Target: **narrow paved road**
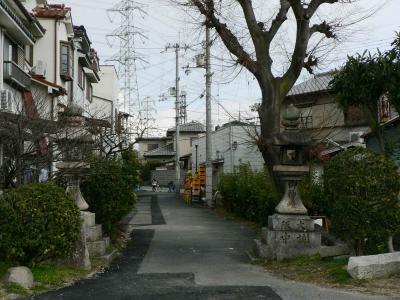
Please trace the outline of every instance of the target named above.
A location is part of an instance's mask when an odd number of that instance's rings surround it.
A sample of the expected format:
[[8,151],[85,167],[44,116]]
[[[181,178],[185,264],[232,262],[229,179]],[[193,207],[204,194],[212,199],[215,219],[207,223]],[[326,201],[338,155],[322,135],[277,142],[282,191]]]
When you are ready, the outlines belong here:
[[132,231],[133,237],[122,256],[116,260],[108,270],[92,279],[83,280],[69,287],[34,298],[37,299],[94,299],[98,300],[107,299],[119,300],[126,299],[169,299],[178,300],[205,299],[209,300],[230,299],[331,299],[345,300],[350,299],[390,299],[385,297],[368,296],[279,279],[266,272],[260,267],[251,265],[244,252],[250,247],[254,235],[252,231],[238,224],[221,219],[205,208],[199,207],[188,207],[171,194],[148,194],[141,194],[137,213],[127,220],[127,225]]

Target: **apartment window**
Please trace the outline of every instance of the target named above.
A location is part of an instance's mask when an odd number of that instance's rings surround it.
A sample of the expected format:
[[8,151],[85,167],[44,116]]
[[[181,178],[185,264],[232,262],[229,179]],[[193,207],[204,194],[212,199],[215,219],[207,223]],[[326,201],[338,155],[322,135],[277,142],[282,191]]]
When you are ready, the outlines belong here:
[[81,88],[82,90],[85,89],[85,77],[83,69],[81,66],[78,66],[78,84]]
[[90,102],[92,102],[93,90],[93,89],[92,85],[88,82],[87,81],[86,95],[86,99]]
[[12,61],[16,63],[18,62],[18,47],[16,43],[12,42],[9,38],[5,37],[4,40],[4,52],[3,50],[4,57],[4,61]]
[[71,50],[70,45],[66,42],[61,42],[60,47],[60,74],[62,78],[66,81],[71,81],[72,79],[72,71],[71,73],[72,67]]

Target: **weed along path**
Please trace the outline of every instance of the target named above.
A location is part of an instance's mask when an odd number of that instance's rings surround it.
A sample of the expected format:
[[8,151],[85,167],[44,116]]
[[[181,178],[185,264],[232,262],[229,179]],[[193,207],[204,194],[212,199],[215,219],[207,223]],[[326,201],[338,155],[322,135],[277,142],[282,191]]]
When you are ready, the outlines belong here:
[[155,299],[187,300],[194,299],[268,299],[272,300],[283,299],[344,299],[391,299],[386,297],[369,296],[280,279],[268,273],[261,267],[250,264],[245,253],[251,246],[255,233],[242,225],[222,219],[207,209],[199,207],[190,207],[175,198],[173,194],[159,194],[144,193],[139,196],[138,212],[125,221],[132,231],[133,237],[122,255],[115,261],[109,269],[91,279],[86,279],[66,288],[39,296],[33,299],[82,299],[111,300],[127,299]]

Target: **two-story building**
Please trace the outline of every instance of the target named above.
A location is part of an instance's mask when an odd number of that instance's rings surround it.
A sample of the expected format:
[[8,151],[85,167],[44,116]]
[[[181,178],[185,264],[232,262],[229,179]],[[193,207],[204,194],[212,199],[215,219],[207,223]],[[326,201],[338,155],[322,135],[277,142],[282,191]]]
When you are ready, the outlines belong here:
[[[175,164],[175,144],[176,128],[172,127],[167,130],[165,137],[160,138],[146,137],[137,139],[139,146],[139,156],[148,159],[154,159],[161,160],[162,162]],[[180,159],[184,165],[184,169],[188,169],[188,165],[191,154],[192,145],[194,140],[198,138],[200,135],[205,133],[205,129],[204,125],[198,122],[193,121],[180,125],[179,141],[178,139]]]
[[[237,121],[232,121],[216,128],[212,133],[212,153],[211,158],[213,166],[213,189],[217,189],[222,173],[233,173],[236,165],[247,164],[255,171],[261,171],[264,167],[264,161],[255,141],[259,133],[260,127],[255,125]],[[206,161],[206,137],[203,135],[192,142],[191,157],[191,168],[194,173],[200,165],[205,165]]]
[[[11,184],[14,179],[21,183],[23,180],[23,171],[25,166],[21,164],[16,165],[12,158],[23,155],[26,149],[34,142],[38,143],[44,146],[44,135],[38,140],[35,136],[39,122],[31,122],[32,119],[40,119],[44,114],[40,115],[38,108],[33,100],[34,95],[38,92],[35,88],[36,82],[31,75],[31,71],[34,65],[33,56],[33,50],[35,43],[45,35],[45,30],[36,17],[31,14],[25,7],[23,2],[18,0],[10,1],[0,1],[0,164],[2,167],[2,182],[6,181]],[[7,178],[6,174],[17,173],[16,178]],[[42,1],[29,1],[32,5],[40,3]],[[40,148],[45,152],[45,147]],[[5,172],[6,168],[10,173]],[[27,158],[30,153],[26,153]],[[39,84],[39,92],[41,87]]]
[[[20,170],[16,173],[23,173],[28,170],[43,168],[50,172],[55,169],[51,159],[50,145],[53,134],[60,127],[58,115],[70,104],[81,107],[90,125],[93,120],[100,121],[96,123],[111,130],[115,129],[119,114],[117,110],[119,93],[118,80],[114,67],[106,66],[102,75],[97,54],[92,47],[86,29],[82,26],[74,26],[70,8],[62,4],[48,4],[46,0],[5,0],[0,2],[0,147],[0,166],[7,157],[7,168],[12,172],[17,166]],[[15,163],[16,156],[23,157],[24,163]],[[18,182],[30,182],[21,178],[26,175],[21,175]],[[95,84],[99,95],[94,97]],[[99,85],[101,75],[105,81]],[[43,156],[39,164],[37,157]]]

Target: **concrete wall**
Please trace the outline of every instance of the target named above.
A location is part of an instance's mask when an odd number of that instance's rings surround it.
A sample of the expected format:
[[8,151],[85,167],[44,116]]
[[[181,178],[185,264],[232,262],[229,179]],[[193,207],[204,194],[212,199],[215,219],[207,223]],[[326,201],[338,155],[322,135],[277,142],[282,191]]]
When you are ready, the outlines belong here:
[[118,98],[120,90],[119,85],[118,77],[114,66],[106,66],[102,65],[104,66],[100,66],[100,73],[99,71],[100,82],[96,84],[93,84],[93,98],[91,103],[88,103],[88,113],[92,116],[97,119],[101,119],[108,120],[114,126],[114,121],[115,117],[114,115],[115,109],[118,109]]
[[192,149],[191,141],[194,139],[198,138],[198,134],[188,133],[180,133],[179,144],[179,150],[180,156],[184,156],[190,154]]

